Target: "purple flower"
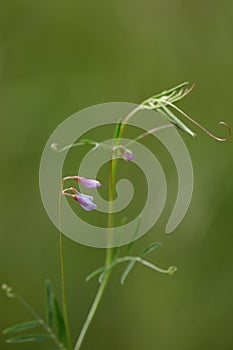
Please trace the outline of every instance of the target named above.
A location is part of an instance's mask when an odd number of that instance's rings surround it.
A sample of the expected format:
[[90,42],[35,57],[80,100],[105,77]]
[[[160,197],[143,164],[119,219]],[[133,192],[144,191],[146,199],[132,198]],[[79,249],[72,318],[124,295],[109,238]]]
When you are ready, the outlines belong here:
[[[80,205],[84,210],[89,211],[94,210],[98,207],[97,206],[93,201],[93,197],[91,196],[80,193],[76,188],[73,187],[67,188],[62,191],[63,195],[71,197],[77,201],[78,201]],[[99,181],[92,179],[88,179],[83,177],[75,176],[68,176],[64,178],[63,177],[62,183],[63,185],[66,180],[71,180],[71,179],[75,180],[83,185],[87,188],[97,188],[101,186],[101,184]],[[70,191],[71,193],[68,192]]]
[[78,181],[87,188],[97,188],[101,186],[101,183],[98,181],[93,179],[89,179],[82,177],[78,177],[77,181]]
[[[77,201],[84,210],[89,211],[94,210],[98,207],[97,206],[94,202],[93,204],[93,197],[88,195],[83,194],[77,191],[77,189],[73,187],[69,187],[71,188],[64,189],[62,193],[66,196],[71,197]],[[71,191],[72,193],[67,192],[67,191]]]
[[95,210],[97,207],[98,206],[94,203],[93,202],[93,197],[88,195],[87,195],[77,192],[77,193],[74,197],[75,200],[79,202],[80,205],[84,210],[89,211]]
[[126,148],[123,148],[121,152],[122,152],[122,155],[125,160],[129,160],[130,161],[134,159],[135,157],[131,150]]
[[64,178],[63,179],[63,183],[67,180],[73,179],[82,184],[87,188],[97,188],[101,186],[101,183],[99,181],[92,179],[88,179],[84,177],[76,176],[68,176]]
[[112,150],[114,151],[119,150],[121,155],[125,160],[130,161],[134,159],[135,157],[132,151],[124,146],[122,145],[118,145],[120,146],[114,146]]

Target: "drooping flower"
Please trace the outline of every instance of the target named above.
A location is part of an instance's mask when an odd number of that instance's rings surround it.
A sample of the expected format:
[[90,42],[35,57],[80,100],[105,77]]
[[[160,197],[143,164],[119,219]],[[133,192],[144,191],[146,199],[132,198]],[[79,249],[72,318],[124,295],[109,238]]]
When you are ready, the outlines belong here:
[[121,155],[123,158],[124,159],[128,161],[132,161],[135,157],[135,156],[131,150],[122,145],[119,145],[112,148],[113,152],[118,151],[119,151]]
[[92,179],[88,179],[84,177],[78,177],[78,181],[87,188],[97,188],[101,186],[101,183],[99,181]]
[[87,188],[97,188],[101,186],[101,183],[99,181],[92,179],[88,179],[84,177],[76,176],[68,176],[64,178],[63,179],[63,183],[67,180],[72,179],[77,180],[75,181],[79,182]]
[[[72,187],[66,189],[64,189],[62,193],[66,196],[71,197],[78,202],[79,202],[80,205],[84,210],[89,211],[95,210],[97,207],[98,206],[94,203],[93,202],[93,196],[90,196],[79,192],[76,188]],[[67,192],[69,191],[73,192],[71,193]]]
[[135,156],[130,149],[128,149],[124,147],[121,152],[124,159],[127,160],[131,161],[132,160],[136,157]]
[[74,199],[79,202],[80,205],[84,210],[89,211],[95,210],[97,207],[98,206],[94,203],[93,202],[93,197],[88,195],[83,194],[78,192]]

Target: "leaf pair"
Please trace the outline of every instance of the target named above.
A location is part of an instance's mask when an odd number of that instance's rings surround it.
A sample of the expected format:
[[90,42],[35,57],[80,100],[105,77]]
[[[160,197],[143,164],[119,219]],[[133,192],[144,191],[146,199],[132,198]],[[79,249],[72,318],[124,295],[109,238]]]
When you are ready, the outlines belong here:
[[[67,345],[67,335],[63,317],[60,311],[58,303],[54,295],[52,288],[51,282],[48,280],[46,280],[45,285],[45,289],[46,295],[45,299],[46,321],[43,320],[33,309],[29,304],[18,295],[15,294],[15,298],[19,300],[31,313],[35,319],[33,320],[15,325],[8,328],[3,331],[3,335],[10,335],[21,332],[31,329],[39,327],[43,327],[46,332],[40,333],[31,333],[15,336],[6,340],[7,343],[18,343],[31,342],[42,341],[50,339],[54,341],[59,348],[65,350],[65,345]],[[55,322],[56,333],[52,331]]]
[[55,325],[57,332],[59,341],[64,344],[67,345],[67,334],[65,325],[63,317],[59,307],[59,305],[55,296],[53,292],[52,287],[50,280],[46,280],[45,285],[46,296],[45,300],[46,318],[46,322],[49,328],[52,328],[54,325],[54,319],[55,321]]
[[[36,341],[46,340],[51,338],[51,335],[47,333],[41,333],[39,334],[29,334],[17,336],[6,340],[7,343],[18,343]],[[34,328],[41,326],[41,322],[38,320],[33,320],[27,322],[21,323],[13,326],[6,329],[2,332],[5,335],[9,335],[17,333],[26,330]]]

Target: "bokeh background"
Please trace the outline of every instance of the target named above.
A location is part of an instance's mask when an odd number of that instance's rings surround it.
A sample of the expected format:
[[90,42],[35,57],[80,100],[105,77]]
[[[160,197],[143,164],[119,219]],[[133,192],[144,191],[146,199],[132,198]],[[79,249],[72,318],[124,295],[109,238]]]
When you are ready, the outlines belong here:
[[[196,83],[196,89],[179,105],[212,131],[224,137],[224,130],[216,124],[223,119],[233,126],[232,95],[233,67],[233,5],[232,1],[136,0],[62,1],[0,0],[0,67],[1,163],[0,282],[8,282],[43,315],[44,281],[49,276],[60,299],[59,274],[59,251],[58,232],[48,219],[40,199],[38,180],[38,171],[42,150],[51,132],[66,118],[80,109],[95,104],[114,101],[139,102],[149,96],[187,80]],[[192,157],[195,176],[195,188],[191,206],[183,222],[172,235],[165,235],[164,228],[169,214],[166,210],[158,224],[136,244],[136,251],[155,240],[164,244],[148,258],[161,266],[177,265],[180,270],[173,276],[159,275],[138,265],[123,288],[119,283],[121,267],[115,272],[83,346],[83,350],[98,349],[124,350],[129,349],[230,350],[233,346],[233,251],[232,222],[233,176],[232,140],[226,143],[219,143],[211,139],[201,131],[194,128],[199,136],[194,139],[182,134]],[[97,287],[97,280],[85,283],[85,275],[103,263],[104,250],[85,247],[66,239],[65,246],[68,305],[73,337],[75,341]],[[0,329],[30,319],[30,315],[16,301],[7,299],[2,292],[0,298]],[[1,335],[0,349],[53,349],[52,343],[6,345]],[[171,191],[175,191],[176,175],[171,162],[164,162]]]

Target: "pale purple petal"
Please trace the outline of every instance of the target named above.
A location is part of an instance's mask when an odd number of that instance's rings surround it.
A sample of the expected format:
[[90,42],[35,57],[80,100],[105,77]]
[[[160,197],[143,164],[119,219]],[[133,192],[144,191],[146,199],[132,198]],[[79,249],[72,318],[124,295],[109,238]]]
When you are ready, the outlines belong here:
[[78,201],[80,205],[84,210],[89,211],[95,210],[97,207],[98,206],[91,201],[86,200],[83,198],[78,198]]
[[97,188],[101,186],[100,182],[96,180],[92,179],[88,179],[83,177],[78,177],[78,181],[82,183],[86,188]]
[[93,203],[93,197],[88,195],[83,194],[78,192],[77,197],[76,195],[75,200],[77,200],[82,208],[87,211],[95,210],[97,207],[97,205]]
[[131,150],[125,148],[122,150],[122,154],[124,158],[124,159],[129,160],[130,160],[130,161],[134,159],[135,157]]
[[94,197],[89,195],[84,194],[77,191],[77,194],[79,198],[82,198],[86,200],[93,201]]

